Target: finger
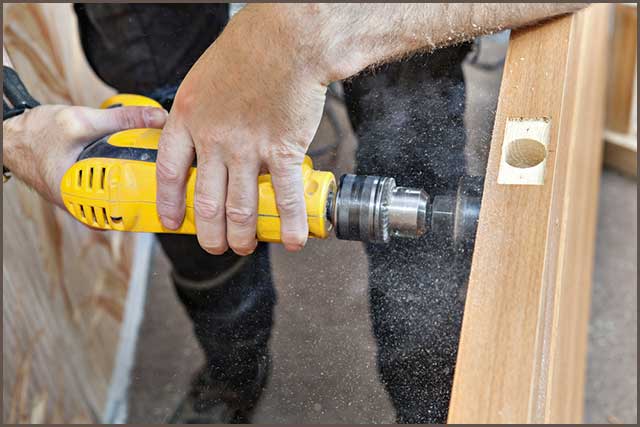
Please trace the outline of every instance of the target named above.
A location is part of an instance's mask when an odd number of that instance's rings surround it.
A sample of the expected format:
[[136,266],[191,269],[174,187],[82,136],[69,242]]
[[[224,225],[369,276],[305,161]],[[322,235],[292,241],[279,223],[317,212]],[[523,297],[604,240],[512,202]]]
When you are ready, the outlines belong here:
[[253,252],[257,246],[256,233],[258,199],[258,190],[257,183],[259,167],[257,161],[251,161],[246,158],[244,163],[236,162],[239,166],[233,167],[228,167],[228,179],[227,196],[225,205],[227,226],[227,243],[237,255],[247,255]]
[[159,141],[157,158],[156,163],[157,195],[156,199],[157,211],[163,225],[167,228],[175,230],[183,223],[185,209],[185,187],[189,170],[192,164],[194,157],[193,143],[189,133],[185,128],[170,119],[162,133]]
[[162,128],[166,122],[167,116],[167,112],[161,108],[147,107],[123,107],[108,109],[97,109],[82,107],[72,107],[60,111],[57,118],[59,123],[71,132],[72,135],[82,139],[87,142],[118,131],[123,130],[137,128]]
[[226,234],[225,204],[227,181],[227,170],[223,163],[212,160],[202,160],[200,155],[196,180],[194,207],[196,220],[197,238],[202,248],[211,254],[220,255],[228,249]]
[[282,242],[287,250],[293,251],[297,251],[302,249],[306,243],[308,236],[308,227],[306,209],[304,198],[302,172],[301,165],[292,165],[284,168],[280,167],[270,167],[271,175],[276,197],[276,202],[281,222],[281,236]]

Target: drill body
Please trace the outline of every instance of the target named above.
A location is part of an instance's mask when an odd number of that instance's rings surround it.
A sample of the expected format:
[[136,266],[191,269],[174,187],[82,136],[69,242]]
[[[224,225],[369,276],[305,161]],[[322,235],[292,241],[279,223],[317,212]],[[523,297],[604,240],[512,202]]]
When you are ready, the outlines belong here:
[[[388,242],[392,238],[418,238],[431,229],[450,234],[457,240],[458,225],[472,223],[471,232],[475,232],[477,209],[468,209],[469,199],[474,207],[479,205],[479,198],[469,198],[467,194],[459,192],[458,197],[436,196],[433,204],[424,190],[396,186],[394,178],[345,174],[338,183],[331,172],[313,170],[312,160],[306,156],[302,167],[305,200],[310,238],[327,238],[333,229],[338,239],[377,242]],[[176,230],[167,229],[162,224],[156,211],[156,158],[161,129],[131,129],[106,136],[88,145],[79,156],[78,161],[67,170],[61,182],[61,194],[65,207],[78,220],[91,227],[105,230],[162,233],[196,234],[194,204],[195,183],[197,176],[197,164],[193,164],[189,172],[186,187],[186,212],[182,225]],[[258,212],[256,236],[259,241],[281,242],[280,220],[270,174],[258,176]],[[132,105],[161,107],[153,100],[142,96],[122,94],[111,98],[103,103],[102,108]],[[475,217],[469,218],[469,211]]]
[[[194,194],[197,171],[196,165],[191,167],[186,185],[185,216],[183,223],[177,230],[170,230],[163,226],[156,212],[156,176],[155,163],[158,143],[161,131],[157,129],[132,129],[106,136],[86,147],[75,164],[65,172],[61,185],[62,199],[68,211],[77,219],[91,227],[108,230],[160,233],[196,234],[194,204]],[[302,167],[310,237],[327,238],[331,227],[326,215],[327,199],[337,190],[333,173],[313,170],[311,159],[306,157]],[[275,200],[275,194],[270,175],[261,175],[258,179],[259,196],[257,226],[257,237],[259,241],[280,242],[280,221]]]

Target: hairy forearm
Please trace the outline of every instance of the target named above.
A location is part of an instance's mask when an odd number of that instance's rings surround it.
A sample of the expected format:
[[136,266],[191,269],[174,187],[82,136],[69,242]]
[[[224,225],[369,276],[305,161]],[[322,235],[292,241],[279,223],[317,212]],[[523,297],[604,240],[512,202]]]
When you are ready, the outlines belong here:
[[258,21],[268,17],[270,22],[276,22],[275,35],[266,36],[283,39],[300,54],[308,53],[308,59],[323,70],[323,78],[328,82],[348,77],[371,65],[397,59],[416,51],[426,51],[466,41],[478,36],[510,28],[520,27],[550,17],[575,11],[586,4],[494,4],[480,3],[434,4],[381,4],[361,3],[357,4],[256,4],[248,6],[237,18]]
[[186,211],[184,191],[194,156],[198,159],[194,209],[199,243],[211,254],[222,254],[229,248],[242,256],[255,251],[258,196],[256,181],[260,171],[269,171],[275,193],[282,241],[288,250],[300,250],[309,236],[301,164],[321,120],[327,87],[330,82],[346,78],[373,64],[389,61],[419,50],[426,50],[455,43],[504,28],[522,25],[550,16],[576,9],[572,6],[532,5],[334,4],[251,4],[234,16],[223,32],[193,66],[181,84],[160,141],[156,164],[158,213],[165,227],[176,230],[184,220]]

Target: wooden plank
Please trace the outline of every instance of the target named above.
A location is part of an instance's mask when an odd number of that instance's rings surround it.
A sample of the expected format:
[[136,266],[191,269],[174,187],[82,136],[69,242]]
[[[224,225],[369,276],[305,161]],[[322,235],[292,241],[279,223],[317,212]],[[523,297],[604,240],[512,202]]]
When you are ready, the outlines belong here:
[[[601,142],[605,99],[608,5],[594,5],[576,14],[551,21],[542,25],[513,32],[506,60],[487,169],[484,193],[468,290],[449,414],[450,423],[578,422],[581,418],[591,273],[593,260],[598,183],[601,160]],[[547,118],[551,125],[543,185],[499,185],[497,179],[506,122],[514,118]]]
[[[93,232],[73,220],[63,211],[52,206],[14,178],[2,187],[3,215],[3,421],[7,423],[24,422],[40,422],[61,423],[98,421],[104,409],[119,338],[119,329],[131,270],[134,238],[130,235]],[[82,53],[74,15],[70,4],[5,4],[3,8],[3,29],[4,43],[18,72],[34,95],[44,103],[95,105],[114,92],[94,75]]]
[[615,16],[611,49],[613,53],[608,81],[607,108],[606,128],[622,134],[635,133],[634,117],[637,71],[637,7],[626,4],[616,4],[615,9]]

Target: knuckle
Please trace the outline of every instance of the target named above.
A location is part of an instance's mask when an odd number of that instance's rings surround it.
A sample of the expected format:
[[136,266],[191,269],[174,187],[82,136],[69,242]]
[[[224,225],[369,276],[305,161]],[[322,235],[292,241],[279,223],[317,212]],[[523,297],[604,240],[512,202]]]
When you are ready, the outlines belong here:
[[194,106],[197,105],[196,97],[196,93],[188,87],[188,82],[185,82],[184,89],[182,86],[176,95],[173,106],[178,113],[187,115],[193,112]]
[[194,207],[196,215],[200,218],[207,220],[212,220],[218,218],[220,218],[223,211],[222,205],[215,200],[207,196],[200,196],[196,198]]
[[191,130],[192,134],[196,137],[193,139],[200,142],[199,147],[198,145],[199,150],[203,150],[201,154],[212,154],[214,147],[216,147],[218,142],[210,130],[209,126],[202,126]]
[[250,154],[246,149],[240,148],[233,148],[229,154],[229,162],[235,165],[241,165],[246,163]]
[[178,170],[178,166],[174,163],[167,159],[158,159],[156,163],[156,169],[157,177],[158,181],[164,185],[174,185],[182,183],[182,175]]
[[289,193],[282,196],[278,197],[277,202],[278,211],[281,215],[288,216],[298,215],[303,213],[303,203],[297,195],[292,193]]
[[156,201],[157,209],[158,213],[164,216],[175,217],[179,215],[181,209],[181,205],[175,201],[159,196],[157,202]]
[[221,148],[224,148],[225,152],[225,159],[230,163],[237,166],[246,165],[248,162],[257,161],[259,157],[255,149],[250,144],[240,143],[229,143],[235,139],[232,135],[227,135],[225,131],[218,130],[218,138],[215,140],[220,142]]
[[167,150],[171,148],[173,142],[176,138],[176,132],[173,125],[168,124],[162,129],[158,144],[158,150],[161,151]]
[[194,141],[197,147],[198,157],[203,159],[205,161],[209,159],[217,158],[225,155],[227,148],[224,143],[224,139],[220,138],[213,128],[212,130],[209,126],[204,126],[193,131]]
[[[118,108],[113,110],[115,117],[116,122],[119,127],[123,129],[128,129],[140,127],[139,122],[142,121],[143,124],[144,121],[141,116],[139,109],[131,108]],[[142,120],[138,120],[138,118],[142,119]]]
[[291,166],[301,164],[304,158],[304,152],[288,145],[280,143],[281,144],[273,144],[268,147],[267,157],[268,163],[277,170],[281,168],[288,168]]
[[255,210],[247,208],[242,208],[231,206],[226,206],[226,216],[228,221],[237,225],[244,226],[248,226],[252,225],[255,221],[257,217]]
[[84,120],[79,120],[74,112],[73,108],[68,108],[62,109],[55,113],[54,120],[56,127],[62,130],[62,132],[73,137],[80,136],[85,132],[83,125]]

